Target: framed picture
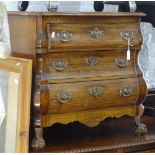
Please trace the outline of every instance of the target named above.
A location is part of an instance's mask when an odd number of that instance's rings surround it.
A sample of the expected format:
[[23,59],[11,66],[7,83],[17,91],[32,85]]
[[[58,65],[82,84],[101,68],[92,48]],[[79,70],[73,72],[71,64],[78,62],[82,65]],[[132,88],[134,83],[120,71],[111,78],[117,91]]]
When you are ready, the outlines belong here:
[[28,152],[29,148],[29,134],[30,116],[30,112],[31,90],[32,68],[32,60],[11,57],[5,60],[1,59],[0,60],[0,110],[1,108],[0,115],[0,153],[24,153]]

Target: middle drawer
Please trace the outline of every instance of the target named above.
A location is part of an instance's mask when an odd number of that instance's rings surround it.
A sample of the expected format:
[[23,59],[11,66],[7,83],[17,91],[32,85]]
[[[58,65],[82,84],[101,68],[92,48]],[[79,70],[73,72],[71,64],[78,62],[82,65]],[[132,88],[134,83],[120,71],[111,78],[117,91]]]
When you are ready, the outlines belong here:
[[45,59],[45,64],[47,75],[48,83],[52,83],[67,82],[69,79],[69,82],[73,81],[86,81],[91,80],[95,80],[106,79],[107,77],[112,78],[119,78],[134,77],[135,73],[134,62],[136,54],[135,55],[136,51],[131,51],[131,60],[127,62],[126,56],[126,52],[125,50],[119,51],[108,51],[86,52],[58,53],[54,53],[46,54]]

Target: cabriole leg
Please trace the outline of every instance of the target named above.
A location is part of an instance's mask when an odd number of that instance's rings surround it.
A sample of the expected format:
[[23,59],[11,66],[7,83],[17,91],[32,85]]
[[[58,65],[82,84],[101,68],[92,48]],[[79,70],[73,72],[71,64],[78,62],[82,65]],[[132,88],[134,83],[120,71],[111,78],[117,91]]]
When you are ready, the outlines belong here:
[[41,126],[41,116],[36,114],[34,121],[35,135],[35,137],[32,141],[32,148],[36,150],[43,149],[41,148],[45,147],[45,140],[43,138],[43,128]]
[[135,130],[135,132],[138,136],[139,135],[147,133],[147,126],[143,123],[142,122],[141,118],[144,112],[144,108],[142,104],[140,104],[139,107],[139,115],[137,116],[135,116],[135,122],[137,126]]
[[35,130],[35,137],[32,142],[32,148],[38,150],[39,149],[43,149],[41,148],[45,147],[45,140],[44,140],[42,135],[43,133],[43,129],[41,128],[36,127]]

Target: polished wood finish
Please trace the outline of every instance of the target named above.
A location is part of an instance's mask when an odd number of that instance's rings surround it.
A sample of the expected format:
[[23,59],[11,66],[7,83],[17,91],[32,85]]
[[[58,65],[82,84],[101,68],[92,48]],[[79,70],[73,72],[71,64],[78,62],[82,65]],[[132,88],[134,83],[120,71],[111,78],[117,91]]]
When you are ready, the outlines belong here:
[[[102,19],[103,24],[97,24],[97,22],[92,21],[91,24],[87,23],[65,24],[47,24],[48,44],[48,49],[51,49],[50,52],[59,51],[82,51],[101,50],[105,49],[103,50],[117,49],[126,48],[127,46],[127,41],[123,40],[121,37],[120,32],[124,30],[132,31],[134,35],[133,34],[132,43],[134,48],[138,47],[139,49],[139,43],[140,45],[142,40],[139,36],[138,27],[140,26],[136,23],[130,23],[126,22],[120,24],[120,22],[113,24],[109,23],[107,19]],[[66,31],[72,34],[72,37],[70,41],[63,42],[58,39],[54,38],[52,38],[53,33],[62,32],[62,31]],[[96,38],[92,37],[90,31],[94,31],[95,29],[96,27],[99,31],[103,31],[103,36],[99,38]],[[116,19],[111,19],[114,20]]]
[[101,12],[95,12],[97,13],[89,12],[69,12],[71,13],[67,12],[66,13],[64,12],[55,12],[57,13],[53,12],[54,13],[48,12],[21,12],[13,11],[9,11],[8,14],[10,15],[25,16],[49,16],[53,15],[55,17],[59,16],[60,18],[60,16],[63,17],[74,17],[72,16],[76,17],[80,16],[81,18],[81,16],[86,17],[84,16],[89,17],[96,17],[103,16],[101,17],[105,16],[104,17],[108,16],[109,18],[109,16],[128,17],[135,17],[140,16],[138,17],[147,16],[144,13],[140,12],[135,13],[127,12],[120,12],[116,14],[117,13],[111,13],[105,12],[104,14]]
[[110,116],[115,117],[120,117],[124,115],[125,114],[131,116],[135,116],[136,112],[137,114],[138,107],[136,110],[136,106],[134,109],[133,106],[127,106],[125,107],[121,107],[123,108],[118,107],[116,112],[116,108],[103,109],[99,110],[95,110],[79,112],[75,112],[62,114],[48,115],[43,115],[42,118],[42,124],[43,128],[44,126],[48,127],[57,122],[58,123],[64,124],[68,124],[68,122],[74,122],[75,120],[89,127],[93,127],[97,126],[100,122]]
[[[50,103],[47,110],[47,114],[54,114],[67,113],[85,111],[98,109],[102,109],[113,108],[114,104],[116,109],[117,106],[118,107],[128,106],[135,105],[136,107],[136,102],[139,95],[138,84],[136,79],[134,77],[133,79],[129,78],[127,79],[108,80],[102,81],[97,81],[81,82],[73,83],[55,84],[49,85],[50,94]],[[57,95],[58,95],[62,92],[68,92],[72,94],[70,100],[66,103],[62,103],[57,99]],[[128,86],[132,88],[132,95],[127,97],[120,94],[120,89],[124,87],[124,86]],[[90,92],[91,87],[92,89],[95,87],[100,88],[100,86],[103,90],[102,94],[98,96],[93,96]],[[112,93],[112,99],[111,97],[110,99],[111,95]]]
[[[122,67],[118,65],[115,61],[120,57],[123,57],[126,61],[126,51],[124,50],[117,50],[113,51],[105,51],[85,52],[69,52],[68,54],[64,53],[51,53],[47,54],[44,58],[45,67],[46,67],[48,83],[56,83],[65,82],[70,81],[68,82],[77,81],[81,81],[96,80],[101,80],[109,78],[114,79],[123,77],[124,78],[131,76],[129,77],[135,77],[134,62],[136,58],[136,51],[132,51],[131,56],[131,61],[127,62],[127,64],[126,65]],[[60,61],[61,60],[67,63],[67,67],[66,67],[61,71],[55,69],[53,65],[54,62]],[[87,59],[91,58],[91,57],[95,58],[96,62],[96,64],[92,65],[87,64]],[[108,56],[107,58],[107,54],[108,52]]]
[[[93,127],[97,125],[103,120],[108,117],[119,117],[125,115],[135,116],[138,134],[146,132],[146,126],[141,123],[141,116],[143,112],[143,107],[141,104],[147,93],[146,85],[138,65],[137,58],[140,48],[142,42],[142,38],[140,30],[140,17],[145,15],[142,13],[29,13],[27,12],[23,13],[11,12],[10,17],[22,19],[26,18],[30,20],[30,28],[26,28],[27,32],[31,31],[30,39],[27,37],[23,39],[24,35],[18,36],[18,37],[24,46],[25,43],[33,49],[31,54],[36,56],[36,65],[35,86],[33,95],[34,113],[34,121],[36,136],[33,142],[32,146],[37,149],[45,147],[45,142],[42,136],[42,128],[50,126],[57,122],[67,124],[71,122],[78,121],[88,126]],[[120,34],[125,31],[131,32],[132,36],[130,41],[133,46],[130,46],[131,52],[131,57],[127,64],[118,66],[115,59],[122,56],[126,58],[126,53],[128,46],[128,41]],[[12,27],[18,28],[18,26],[12,24]],[[12,37],[15,35],[13,32]],[[22,49],[14,51],[20,51]]]

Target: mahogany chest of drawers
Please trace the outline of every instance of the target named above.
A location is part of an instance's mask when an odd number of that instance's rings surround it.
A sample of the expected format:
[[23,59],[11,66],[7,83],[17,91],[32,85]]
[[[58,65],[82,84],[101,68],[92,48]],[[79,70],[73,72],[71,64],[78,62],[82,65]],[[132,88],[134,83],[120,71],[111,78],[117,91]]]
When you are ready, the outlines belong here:
[[36,59],[35,74],[35,86],[33,95],[34,115],[34,123],[36,135],[32,143],[32,147],[37,148],[41,148],[45,146],[45,142],[42,136],[42,128],[48,127],[56,123],[67,124],[71,122],[78,121],[86,126],[93,127],[97,125],[103,120],[108,117],[120,117],[124,115],[134,116],[136,124],[136,133],[140,134],[147,132],[146,126],[142,123],[140,118],[143,113],[143,108],[142,103],[147,93],[146,85],[141,71],[138,66],[137,58],[142,42],[142,38],[140,30],[140,17],[145,15],[142,13],[39,13],[30,14],[33,19],[35,34],[35,54]]

